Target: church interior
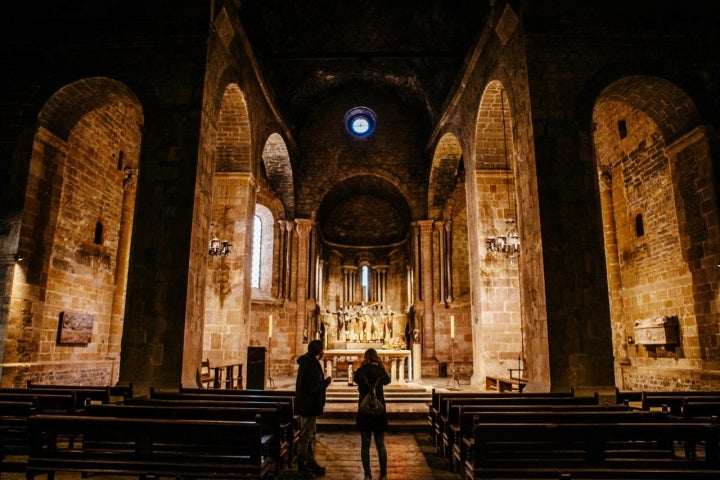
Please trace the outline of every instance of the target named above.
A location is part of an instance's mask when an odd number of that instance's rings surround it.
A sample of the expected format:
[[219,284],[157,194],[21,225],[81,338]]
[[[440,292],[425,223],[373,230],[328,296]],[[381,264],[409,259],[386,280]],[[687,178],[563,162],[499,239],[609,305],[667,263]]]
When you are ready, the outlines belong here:
[[43,384],[110,385],[132,383],[136,391],[197,384],[201,364],[238,365],[247,385],[293,375],[310,339],[322,339],[331,375],[344,377],[352,352],[374,347],[391,361],[394,378],[413,379],[449,376],[481,389],[492,376],[521,378],[526,392],[554,392],[575,388],[637,390],[720,390],[720,234],[718,215],[720,136],[720,18],[713,1],[649,2],[512,0],[328,1],[211,0],[190,2],[82,1],[15,2],[4,16],[0,49],[5,72],[0,80],[0,386],[18,388],[30,381]]

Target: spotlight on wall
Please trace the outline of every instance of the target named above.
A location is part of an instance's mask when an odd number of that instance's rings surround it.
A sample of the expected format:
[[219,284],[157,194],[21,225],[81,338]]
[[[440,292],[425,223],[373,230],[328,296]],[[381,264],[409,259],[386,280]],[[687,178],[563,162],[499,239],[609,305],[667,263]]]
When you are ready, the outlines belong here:
[[220,240],[215,233],[215,224],[211,223],[211,227],[210,232],[212,237],[209,244],[209,254],[211,257],[220,256],[227,256],[230,252],[230,247],[233,245],[226,240]]
[[15,262],[23,262],[24,258],[21,254],[17,253],[13,255]]

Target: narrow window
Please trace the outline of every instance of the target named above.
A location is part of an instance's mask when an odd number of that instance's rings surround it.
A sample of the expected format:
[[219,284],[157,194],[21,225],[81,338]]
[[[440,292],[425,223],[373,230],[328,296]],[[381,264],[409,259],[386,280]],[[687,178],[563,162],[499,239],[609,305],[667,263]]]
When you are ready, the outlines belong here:
[[102,245],[103,243],[103,235],[104,229],[103,224],[99,221],[96,222],[96,223],[94,235],[94,243],[98,245]]
[[362,297],[364,302],[367,302],[369,299],[369,280],[368,282],[369,277],[368,270],[369,270],[368,266],[361,266],[361,275]]
[[635,218],[635,229],[636,237],[642,237],[644,234],[644,225],[643,218],[641,213],[638,213]]
[[618,123],[618,132],[621,140],[627,137],[627,128],[626,121],[624,120],[619,120]]
[[262,236],[262,219],[257,215],[254,216],[253,237],[253,245],[251,271],[251,288],[260,288],[260,281]]

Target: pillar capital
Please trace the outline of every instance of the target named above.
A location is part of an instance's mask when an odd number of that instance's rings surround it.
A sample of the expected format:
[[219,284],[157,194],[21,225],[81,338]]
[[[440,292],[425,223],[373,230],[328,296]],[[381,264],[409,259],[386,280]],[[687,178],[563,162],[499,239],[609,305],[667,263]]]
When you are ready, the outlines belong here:
[[303,237],[306,237],[312,229],[314,225],[314,221],[311,219],[296,219],[295,222],[298,234]]

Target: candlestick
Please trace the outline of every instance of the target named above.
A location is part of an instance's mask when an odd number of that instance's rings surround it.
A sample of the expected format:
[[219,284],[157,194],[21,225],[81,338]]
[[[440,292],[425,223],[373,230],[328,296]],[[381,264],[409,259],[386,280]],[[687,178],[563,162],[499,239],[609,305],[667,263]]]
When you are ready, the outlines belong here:
[[272,315],[270,315],[268,319],[268,335],[270,339],[272,336],[273,330],[272,319]]
[[455,326],[454,315],[451,315],[450,319],[451,323],[450,322],[451,332],[451,338],[454,339],[455,337]]

